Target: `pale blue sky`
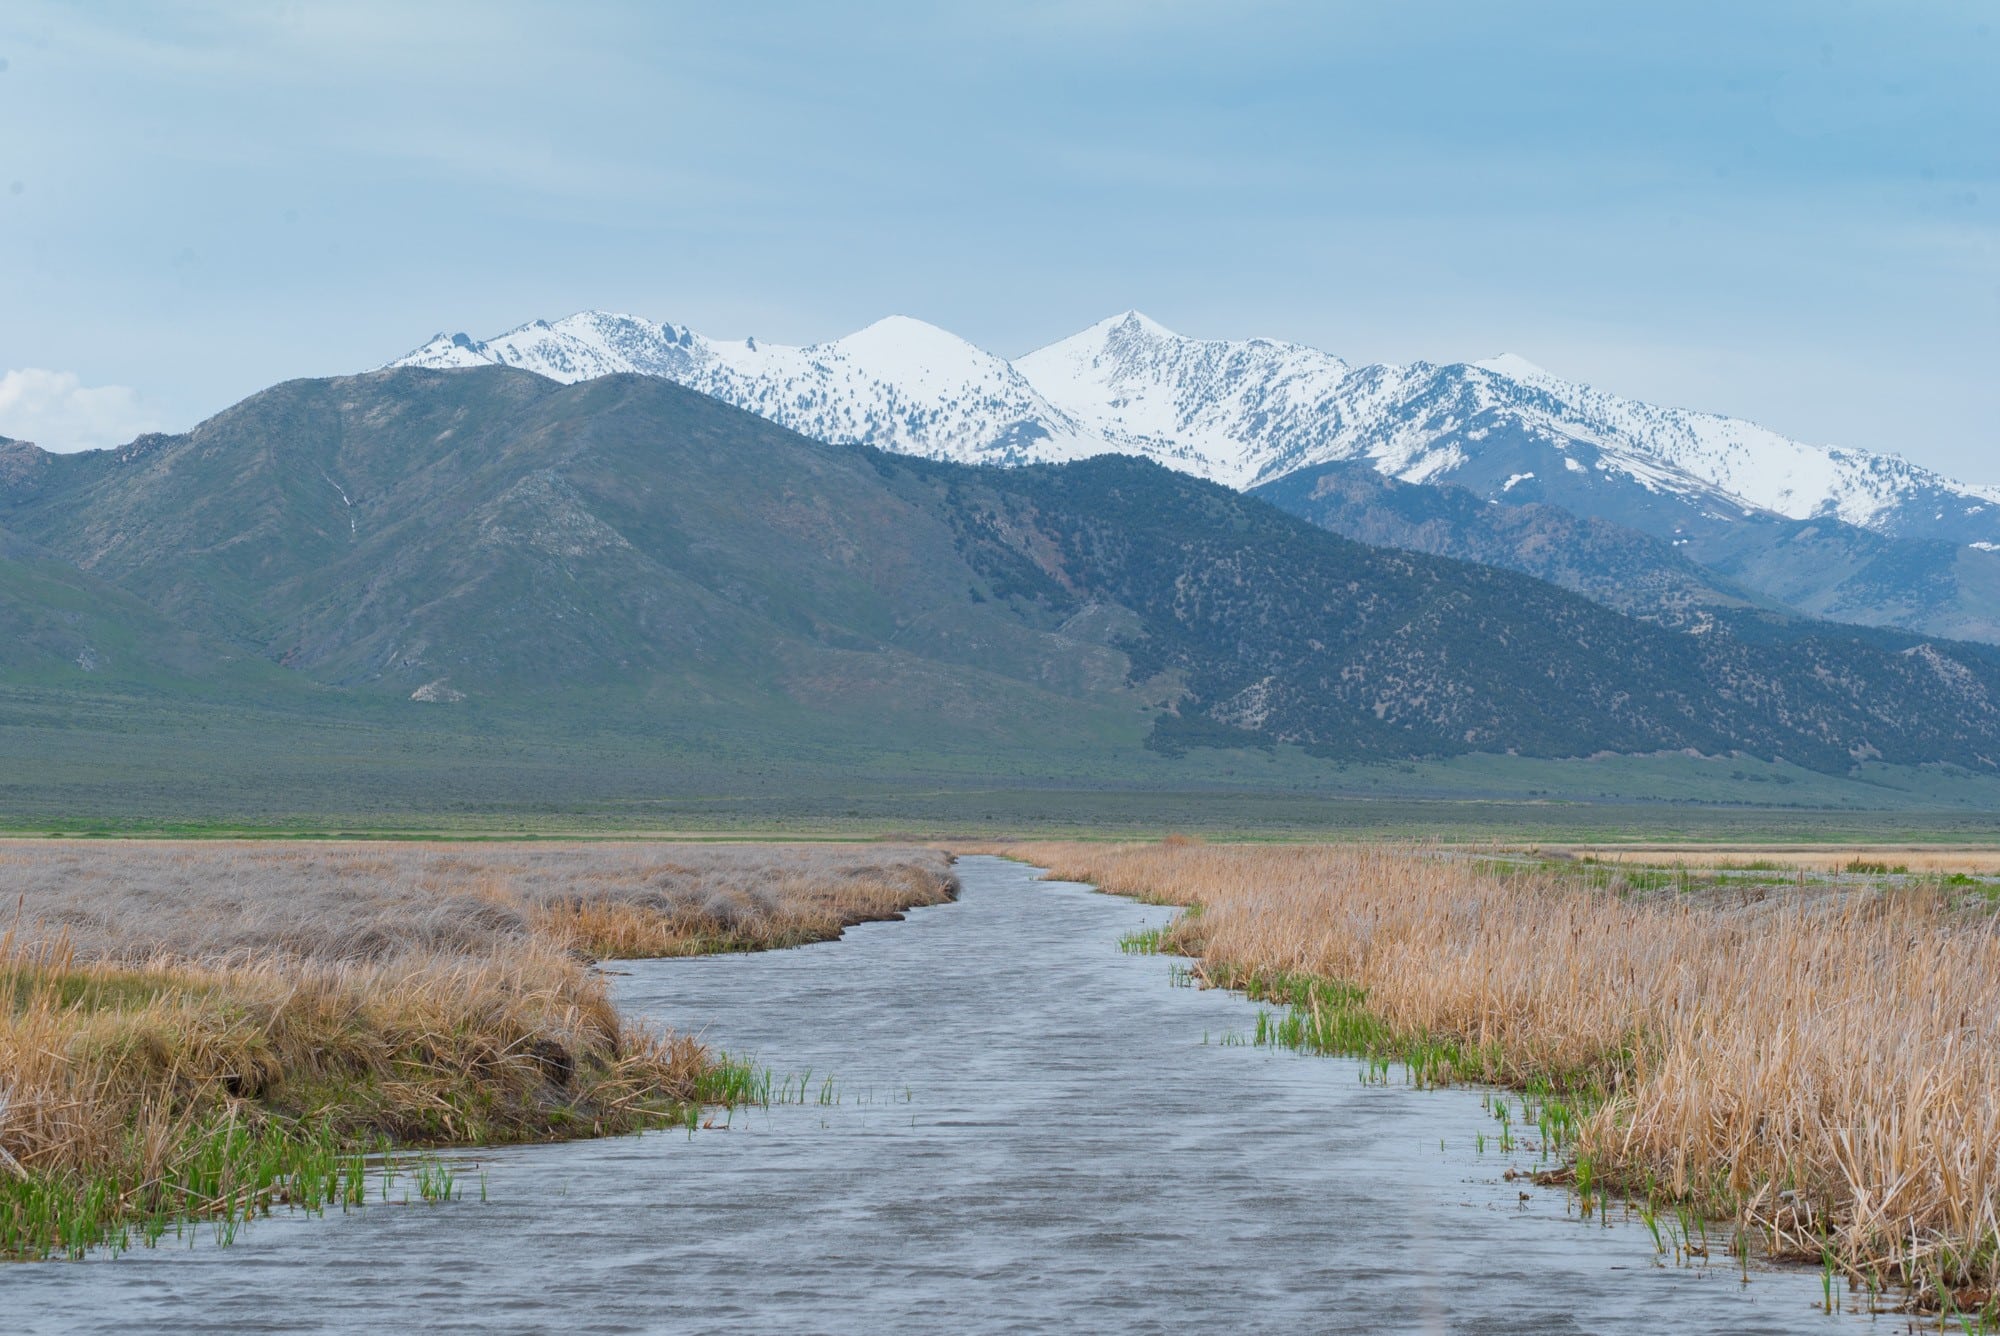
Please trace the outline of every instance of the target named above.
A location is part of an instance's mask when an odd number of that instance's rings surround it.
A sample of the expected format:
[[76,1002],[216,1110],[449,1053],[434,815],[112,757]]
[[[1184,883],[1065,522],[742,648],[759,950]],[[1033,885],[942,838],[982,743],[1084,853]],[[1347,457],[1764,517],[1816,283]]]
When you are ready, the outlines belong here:
[[1358,360],[1459,360],[1513,350],[1561,374],[1630,395],[1749,416],[1797,437],[1899,452],[1977,481],[2000,477],[2000,3],[1357,4],[1102,0],[970,4],[68,4],[8,0],[0,21],[0,372],[0,432],[69,447],[192,422],[273,381],[375,366],[444,328],[481,335],[593,305],[788,343],[835,337],[889,312],[921,316],[1010,357],[1130,306],[1192,335],[1289,337]]

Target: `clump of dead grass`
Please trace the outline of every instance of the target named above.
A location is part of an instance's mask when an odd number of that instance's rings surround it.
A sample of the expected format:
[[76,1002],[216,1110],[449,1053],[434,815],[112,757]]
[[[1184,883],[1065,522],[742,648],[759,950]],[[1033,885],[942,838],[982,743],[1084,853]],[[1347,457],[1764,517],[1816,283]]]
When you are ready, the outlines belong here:
[[1019,845],[1008,851],[1117,894],[1191,907],[1168,939],[1222,978],[1307,976],[1353,986],[1370,1014],[1409,1042],[1453,1054],[1462,1078],[1586,1093],[1573,1150],[1598,1178],[1741,1220],[1780,1253],[1832,1264],[1873,1285],[1898,1282],[1969,1308],[1987,1305],[2000,1282],[2000,933],[1993,918],[1919,883],[1713,897],[1629,892],[1546,869],[1516,875],[1426,850],[1375,846],[1244,847]]

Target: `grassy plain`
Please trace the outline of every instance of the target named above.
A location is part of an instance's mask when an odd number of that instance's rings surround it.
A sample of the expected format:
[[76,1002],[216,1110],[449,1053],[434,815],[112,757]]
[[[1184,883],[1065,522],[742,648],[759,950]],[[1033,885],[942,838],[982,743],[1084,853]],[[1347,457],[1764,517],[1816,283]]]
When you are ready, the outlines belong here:
[[1113,892],[1187,907],[1160,945],[1197,957],[1206,978],[1290,1005],[1272,1033],[1298,1045],[1405,1063],[1417,1079],[1489,1081],[1528,1092],[1527,1121],[1572,1157],[1584,1200],[1608,1185],[1638,1197],[1650,1220],[1669,1210],[1733,1217],[1777,1254],[1809,1260],[1876,1292],[1895,1285],[1945,1309],[1992,1311],[2000,1284],[2000,940],[1993,883],[1973,876],[1855,874],[1833,884],[1791,871],[1769,878],[1481,859],[1429,849],[1383,846],[1215,847],[1185,840],[1146,845],[1024,844],[1009,852]]
[[653,1034],[619,1017],[590,961],[605,954],[662,955],[781,946],[836,936],[845,925],[951,897],[944,855],[918,849],[591,845],[280,844],[18,841],[0,844],[0,900],[13,910],[0,950],[0,1256],[71,1254],[213,1217],[228,1225],[281,1200],[318,1208],[356,1192],[359,1152],[379,1146],[478,1144],[621,1132],[754,1093],[756,1077],[683,1036]]
[[332,690],[297,708],[140,690],[0,689],[0,831],[22,834],[545,836],[702,832],[741,836],[1045,835],[1137,838],[1179,828],[1215,837],[1360,839],[1364,837],[1559,842],[1992,842],[2000,780],[1942,768],[1867,766],[1840,777],[1740,757],[1610,756],[1561,760],[1495,756],[1373,763],[1331,761],[1291,748],[1196,749],[1171,757],[1141,747],[1149,715],[1105,710],[1085,730],[1028,726],[1018,710],[976,728],[914,736],[887,712],[846,718],[772,703],[725,712],[604,689],[519,705],[480,701],[440,706]]
[[1682,845],[1626,845],[1601,848],[1577,847],[1559,851],[1588,862],[1634,867],[1675,868],[1724,872],[1804,872],[1816,878],[1885,876],[2000,877],[2000,848],[1977,845],[1926,845],[1890,842],[1862,844],[1746,844],[1697,847]]

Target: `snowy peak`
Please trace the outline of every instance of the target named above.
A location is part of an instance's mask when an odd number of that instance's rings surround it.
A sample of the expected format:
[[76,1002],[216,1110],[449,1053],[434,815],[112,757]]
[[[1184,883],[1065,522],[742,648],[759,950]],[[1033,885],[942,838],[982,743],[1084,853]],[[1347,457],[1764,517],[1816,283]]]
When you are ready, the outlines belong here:
[[1197,340],[1180,335],[1135,311],[1128,311],[1023,357],[1015,364],[1045,398],[1071,415],[1139,452],[1174,461],[1213,479],[1241,487],[1258,481],[1272,450],[1270,423],[1278,417],[1299,424],[1347,374],[1348,366],[1339,359],[1302,346],[1262,340],[1235,342]]
[[394,364],[446,368],[497,362],[569,382],[622,371],[662,376],[820,439],[958,461],[1009,464],[1068,460],[1106,452],[1134,454],[1238,488],[1259,485],[1308,467],[1359,459],[1404,482],[1458,484],[1493,499],[1541,500],[1671,537],[1688,524],[1724,523],[1758,510],[1801,521],[1828,516],[1883,532],[1968,543],[2000,541],[2000,488],[1969,487],[1895,457],[1805,444],[1742,420],[1623,399],[1556,376],[1514,353],[1470,363],[1355,366],[1308,346],[1263,339],[1227,341],[1190,339],[1130,309],[1010,362],[922,320],[898,314],[832,342],[798,347],[746,340],[724,342],[636,316],[594,311],[524,325],[487,341],[443,333]]
[[601,312],[583,312],[557,322],[533,321],[490,341],[486,347],[504,364],[519,366],[564,381],[576,381],[619,372],[635,372],[677,379],[700,358],[698,337],[681,327],[660,324],[635,316]]
[[[2000,489],[1962,484],[1896,456],[1806,444],[1745,420],[1629,400],[1554,376],[1522,358],[1509,354],[1474,364],[1519,388],[1511,397],[1522,415],[1555,426],[1589,443],[1690,477],[1755,507],[1793,519],[1829,518],[1890,533],[1948,538],[1957,521],[1969,521],[1975,530],[1990,526]],[[1947,532],[1927,530],[1926,521],[1947,523]]]
[[806,350],[887,382],[910,388],[930,386],[945,392],[972,385],[1013,385],[1019,378],[1007,362],[932,324],[906,316],[891,316],[826,345]]
[[1240,374],[1254,372],[1260,363],[1273,364],[1290,360],[1319,373],[1345,373],[1347,363],[1305,346],[1260,339],[1233,341],[1200,340],[1178,334],[1134,309],[1101,321],[1076,334],[1025,355],[1016,364],[1029,376],[1058,380],[1078,376],[1135,384],[1187,374],[1190,369],[1213,371],[1227,366]]
[[442,335],[392,365],[451,367],[490,363],[521,367],[566,383],[619,372],[659,375],[819,439],[966,462],[1014,463],[1084,457],[1111,448],[1044,401],[1009,363],[936,326],[907,316],[892,316],[836,341],[801,347],[745,339],[719,342],[675,325],[604,312],[582,312],[552,323],[537,320],[486,342]]
[[1149,343],[1182,341],[1182,336],[1135,309],[1129,309],[1124,312],[1101,320],[1054,346],[1073,344],[1103,347],[1110,344],[1141,345]]
[[483,342],[463,334],[441,335],[394,364],[446,368],[492,363],[520,367],[566,383],[619,372],[636,372],[678,379],[698,356],[699,336],[676,326],[657,324],[639,317],[601,312],[583,312],[553,323],[538,319]]
[[1497,356],[1475,362],[1471,365],[1524,384],[1533,384],[1556,381],[1556,377],[1528,359],[1512,353],[1503,353]]
[[937,326],[910,316],[892,314],[825,346],[839,349],[851,356],[875,359],[888,363],[902,362],[910,366],[929,366],[944,363],[970,364],[1002,361],[958,336]]
[[1102,452],[1104,443],[1086,438],[1074,422],[1045,402],[1009,363],[927,322],[897,315],[833,342],[802,347],[768,344],[711,345],[716,365],[686,383],[816,438],[965,462],[1020,463],[1041,459],[1069,459]]
[[487,354],[487,345],[471,338],[464,333],[448,334],[440,333],[393,365],[446,369],[491,364],[495,359]]

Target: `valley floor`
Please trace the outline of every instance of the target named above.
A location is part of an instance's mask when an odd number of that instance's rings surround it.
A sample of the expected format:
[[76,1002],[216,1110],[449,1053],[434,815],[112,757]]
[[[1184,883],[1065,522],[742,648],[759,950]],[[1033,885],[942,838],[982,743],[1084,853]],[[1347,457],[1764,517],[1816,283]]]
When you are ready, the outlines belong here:
[[1941,767],[1863,766],[1840,776],[1746,758],[1675,754],[1557,759],[1478,755],[1431,761],[1337,762],[1289,748],[1221,750],[1198,746],[1175,758],[1142,749],[1143,715],[1118,716],[1100,733],[1030,732],[998,739],[969,730],[913,738],[873,718],[840,726],[802,712],[739,728],[705,723],[699,711],[681,711],[671,726],[624,697],[572,702],[546,713],[347,699],[302,710],[0,690],[0,832],[28,835],[353,835],[466,837],[707,835],[724,838],[955,836],[1145,837],[1176,829],[1218,838],[1431,838],[1560,844],[1993,843],[2000,779]]

